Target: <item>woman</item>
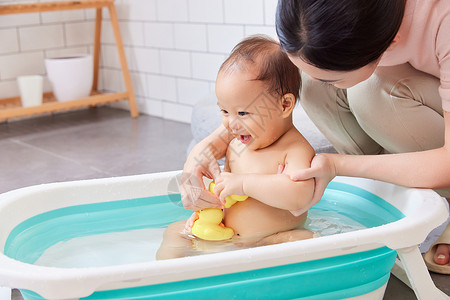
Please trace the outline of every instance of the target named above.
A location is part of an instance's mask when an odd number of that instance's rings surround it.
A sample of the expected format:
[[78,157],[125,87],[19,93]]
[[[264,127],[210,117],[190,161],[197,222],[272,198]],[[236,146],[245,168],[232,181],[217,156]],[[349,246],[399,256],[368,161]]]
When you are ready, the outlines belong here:
[[[303,85],[300,99],[305,111],[333,145],[339,154],[319,154],[313,160],[310,169],[298,171],[292,176],[292,180],[305,180],[315,177],[315,193],[312,205],[320,200],[326,186],[337,175],[370,178],[410,187],[436,189],[444,197],[450,198],[450,43],[450,2],[434,0],[346,0],[338,1],[316,0],[279,0],[277,11],[276,26],[281,45],[295,65],[301,70]],[[214,133],[196,146],[190,155],[184,169],[183,200],[185,207],[192,209],[221,204],[211,195],[204,191],[200,179],[202,175],[215,177],[219,172],[215,159],[223,156],[229,142],[224,134],[223,128],[218,128]],[[448,240],[442,240],[433,251],[435,256],[427,261],[430,270],[450,274]],[[445,236],[450,235],[447,227]]]

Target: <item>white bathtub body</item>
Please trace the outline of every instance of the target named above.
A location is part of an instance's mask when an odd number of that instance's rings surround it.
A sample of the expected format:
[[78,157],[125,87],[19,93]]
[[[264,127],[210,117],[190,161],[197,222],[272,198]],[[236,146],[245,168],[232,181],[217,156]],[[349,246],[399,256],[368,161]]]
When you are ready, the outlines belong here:
[[432,191],[426,190],[409,189],[381,182],[370,180],[340,177],[335,181],[347,183],[360,187],[384,199],[401,211],[406,217],[398,221],[378,227],[302,241],[235,251],[161,261],[96,268],[52,268],[28,264],[7,257],[3,252],[8,235],[20,223],[36,215],[52,210],[74,205],[139,198],[167,194],[175,187],[180,171],[144,175],[60,183],[35,186],[13,191],[0,195],[0,282],[0,286],[31,290],[48,299],[75,299],[87,296],[96,291],[172,282],[296,263],[369,250],[385,246],[396,249],[410,280],[419,299],[444,299],[445,297],[434,285],[421,258],[417,245],[424,241],[429,232],[446,220],[448,213],[442,198]]

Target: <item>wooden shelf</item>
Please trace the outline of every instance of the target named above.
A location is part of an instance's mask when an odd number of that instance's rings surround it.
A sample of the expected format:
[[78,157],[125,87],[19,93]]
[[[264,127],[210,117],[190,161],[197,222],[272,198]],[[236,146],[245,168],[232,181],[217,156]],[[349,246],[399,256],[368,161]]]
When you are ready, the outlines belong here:
[[126,92],[118,93],[94,93],[89,97],[68,101],[58,102],[51,92],[49,93],[45,93],[43,99],[43,104],[38,106],[26,107],[21,107],[20,97],[10,98],[0,100],[0,120],[21,117],[29,117],[35,115],[62,111],[66,111],[79,108],[96,106],[123,100],[128,96]]
[[80,9],[101,8],[109,5],[113,5],[114,0],[81,0],[77,1],[44,2],[40,3],[29,3],[6,5],[0,5],[0,15],[14,14],[25,13],[30,13],[43,12],[54,11],[69,10]]
[[[125,57],[122,40],[118,23],[117,14],[114,5],[114,0],[79,0],[77,1],[29,3],[23,4],[0,5],[0,15],[6,15],[24,13],[30,13],[54,11],[81,9],[95,9],[96,13],[93,60],[94,60],[94,77],[91,95],[85,98],[61,102],[57,102],[52,92],[43,94],[43,105],[28,107],[21,107],[20,97],[16,97],[0,99],[0,121],[18,117],[22,117],[74,109],[82,107],[96,106],[117,101],[125,100],[129,101],[130,113],[133,118],[139,115],[132,86],[131,79]],[[105,6],[109,11],[110,17],[121,67],[123,77],[126,90],[122,92],[112,93],[98,93],[98,81],[100,54],[101,40],[102,10]]]

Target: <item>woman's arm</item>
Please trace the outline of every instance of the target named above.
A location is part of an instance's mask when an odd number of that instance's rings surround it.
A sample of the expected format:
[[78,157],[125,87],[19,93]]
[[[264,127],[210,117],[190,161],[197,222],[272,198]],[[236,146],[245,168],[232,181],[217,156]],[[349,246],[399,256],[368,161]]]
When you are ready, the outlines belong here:
[[343,176],[360,177],[374,179],[409,187],[438,189],[443,188],[450,188],[450,113],[444,111],[445,131],[445,142],[443,147],[431,150],[416,152],[396,154],[376,155],[351,155],[329,154],[320,154],[315,157],[309,169],[296,171],[291,178],[294,180],[306,180],[312,178],[316,178],[316,184],[314,201],[321,198],[326,186],[334,177],[339,175]]
[[195,210],[211,207],[222,207],[222,204],[217,197],[205,189],[203,181],[203,176],[213,179],[217,178],[220,174],[220,170],[217,161],[225,156],[228,146],[233,137],[228,132],[221,124],[213,133],[194,146],[187,159],[184,166],[180,184],[180,191],[183,204],[186,209]]

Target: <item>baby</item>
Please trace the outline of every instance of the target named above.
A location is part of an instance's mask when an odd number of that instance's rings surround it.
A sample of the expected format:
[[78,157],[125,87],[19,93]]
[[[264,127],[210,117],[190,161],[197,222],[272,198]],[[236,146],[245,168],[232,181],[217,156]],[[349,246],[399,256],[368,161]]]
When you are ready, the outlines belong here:
[[[246,39],[239,43],[219,69],[216,84],[217,103],[222,113],[222,124],[234,138],[229,145],[225,160],[224,170],[216,180],[214,193],[223,201],[228,195],[247,195],[248,199],[225,209],[223,222],[226,227],[232,228],[241,241],[245,241],[247,245],[266,245],[311,238],[313,233],[303,228],[307,213],[308,206],[313,196],[314,180],[295,182],[290,179],[291,172],[304,168],[308,168],[315,153],[312,147],[293,125],[292,112],[299,96],[300,78],[298,70],[281,50],[279,44],[267,37],[255,36]],[[158,259],[170,258],[184,256],[182,249],[189,246],[192,250],[191,240],[182,232],[185,227],[184,221],[170,224],[165,232],[163,242],[157,254]],[[187,228],[191,228],[196,214],[187,221]]]

